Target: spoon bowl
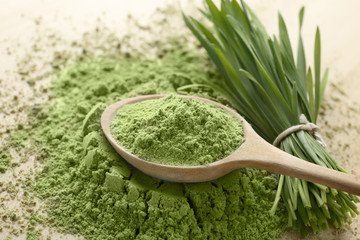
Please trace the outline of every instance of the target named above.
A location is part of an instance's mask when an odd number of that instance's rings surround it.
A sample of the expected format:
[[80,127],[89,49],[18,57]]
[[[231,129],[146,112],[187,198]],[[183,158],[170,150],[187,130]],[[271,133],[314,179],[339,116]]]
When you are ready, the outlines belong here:
[[190,183],[210,181],[221,177],[237,169],[247,167],[262,169],[275,173],[294,177],[313,182],[354,194],[360,195],[360,177],[355,175],[347,174],[311,163],[293,156],[275,147],[264,140],[255,132],[247,121],[234,110],[219,103],[201,97],[181,95],[181,96],[196,99],[218,106],[231,114],[241,121],[243,128],[245,141],[230,155],[220,160],[214,162],[208,165],[190,166],[179,166],[159,164],[144,160],[131,153],[118,144],[111,133],[111,121],[115,115],[124,105],[147,100],[161,98],[167,95],[145,95],[125,99],[114,103],[108,106],[104,111],[101,117],[101,126],[106,137],[115,150],[129,163],[143,172],[151,176],[168,181]]

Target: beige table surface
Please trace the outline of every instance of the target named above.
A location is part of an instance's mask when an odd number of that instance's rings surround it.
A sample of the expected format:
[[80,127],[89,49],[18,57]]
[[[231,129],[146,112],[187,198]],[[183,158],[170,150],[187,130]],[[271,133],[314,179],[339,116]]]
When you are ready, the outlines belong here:
[[[360,171],[360,74],[360,1],[352,0],[337,1],[333,0],[304,0],[300,1],[278,0],[254,0],[248,1],[265,25],[270,33],[277,32],[277,13],[279,9],[286,20],[290,34],[295,46],[298,28],[298,11],[303,4],[306,8],[303,34],[308,61],[312,62],[312,48],[316,25],[319,25],[321,30],[323,65],[330,67],[329,84],[326,92],[325,107],[319,124],[322,128],[331,153],[346,169]],[[124,23],[128,12],[145,19],[159,6],[163,6],[168,2],[176,5],[185,1],[109,0],[96,1],[52,0],[16,0],[8,1],[0,0],[0,80],[0,90],[8,92],[0,96],[0,105],[9,105],[9,99],[20,92],[25,93],[24,101],[42,102],[41,98],[31,98],[32,92],[20,79],[14,72],[18,58],[26,54],[27,45],[29,41],[36,33],[35,19],[42,21],[44,25],[56,30],[66,38],[76,38],[100,17],[111,27],[121,30],[126,27]],[[311,235],[307,239],[360,239],[357,229],[360,225],[360,217],[356,217],[353,223],[338,230],[331,229],[319,235]],[[4,131],[9,126],[15,122],[25,122],[27,117],[23,114],[5,115],[0,112],[0,131]],[[53,234],[53,239],[73,239],[78,237],[60,234]],[[12,173],[0,175],[0,181],[11,181]],[[289,232],[283,239],[298,239],[297,235]],[[34,168],[33,164],[20,166],[23,169]],[[0,239],[6,239],[6,230],[0,234]],[[9,49],[16,49],[16,54],[8,54]],[[14,203],[7,203],[9,208],[18,206]],[[16,239],[25,239],[25,236],[20,236]],[[73,25],[69,25],[69,17]]]

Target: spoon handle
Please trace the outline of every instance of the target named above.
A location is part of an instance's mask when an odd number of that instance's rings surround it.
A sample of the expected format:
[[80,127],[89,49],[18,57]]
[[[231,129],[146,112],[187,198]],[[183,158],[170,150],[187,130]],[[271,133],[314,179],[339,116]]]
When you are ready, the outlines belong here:
[[[343,191],[360,196],[360,176],[345,173],[311,163],[293,156],[273,146],[260,138],[254,138],[244,144],[240,152],[234,152],[229,160],[239,168],[242,167],[252,167],[262,169],[271,172],[293,177],[320,184]],[[260,147],[254,148],[254,146],[262,146]]]

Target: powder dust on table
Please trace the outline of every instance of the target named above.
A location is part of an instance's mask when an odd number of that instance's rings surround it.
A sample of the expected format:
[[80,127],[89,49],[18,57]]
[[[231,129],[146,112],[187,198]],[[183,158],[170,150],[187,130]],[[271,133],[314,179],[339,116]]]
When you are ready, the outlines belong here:
[[173,94],[159,99],[148,100],[130,104],[123,106],[115,115],[111,121],[111,132],[119,144],[130,152],[144,160],[167,165],[205,165],[224,158],[239,148],[244,139],[241,121],[231,114],[217,106],[200,100],[179,96]]
[[[172,183],[149,177],[127,164],[112,148],[101,131],[100,122],[100,115],[107,105],[122,99],[139,95],[175,93],[177,88],[190,84],[201,84],[204,80],[213,81],[218,77],[204,60],[177,43],[172,48],[168,48],[155,59],[128,58],[122,59],[99,58],[80,60],[64,68],[52,82],[52,100],[50,105],[33,116],[34,126],[34,137],[45,161],[43,171],[36,176],[33,188],[38,196],[47,202],[49,215],[48,221],[64,231],[79,234],[89,239],[251,239],[274,239],[283,233],[286,226],[286,216],[282,206],[273,217],[269,214],[275,195],[277,184],[277,176],[264,171],[252,169],[241,169],[212,182],[193,184]],[[216,93],[205,89],[197,88],[186,93],[221,100]]]
[[8,153],[7,149],[2,149],[0,152],[0,173],[4,173],[8,168],[10,164],[11,158],[10,154]]

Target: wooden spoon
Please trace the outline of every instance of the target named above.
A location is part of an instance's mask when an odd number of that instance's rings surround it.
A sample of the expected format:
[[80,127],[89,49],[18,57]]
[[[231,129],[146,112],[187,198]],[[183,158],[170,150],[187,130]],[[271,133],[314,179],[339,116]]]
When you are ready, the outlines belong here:
[[245,140],[239,148],[235,150],[232,154],[222,159],[208,165],[192,166],[181,166],[165,165],[143,160],[126,150],[116,142],[111,133],[110,125],[113,117],[119,109],[125,105],[141,101],[160,98],[167,95],[146,95],[126,99],[112,104],[106,108],[101,117],[101,125],[104,133],[107,138],[116,151],[127,161],[135,167],[149,175],[164,180],[176,182],[201,182],[213,180],[223,176],[237,169],[247,167],[262,169],[275,173],[294,177],[313,182],[350,193],[360,195],[360,177],[355,175],[348,174],[317,165],[295,157],[275,147],[264,140],[253,130],[249,123],[235,111],[221,104],[207,99],[194,96],[182,96],[201,100],[218,106],[232,114],[242,122]]

